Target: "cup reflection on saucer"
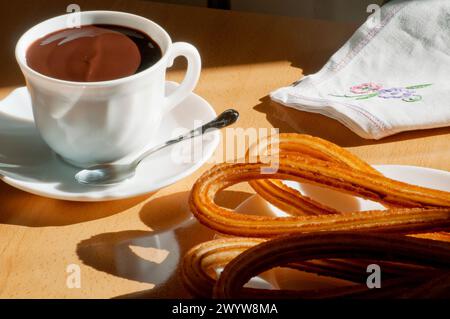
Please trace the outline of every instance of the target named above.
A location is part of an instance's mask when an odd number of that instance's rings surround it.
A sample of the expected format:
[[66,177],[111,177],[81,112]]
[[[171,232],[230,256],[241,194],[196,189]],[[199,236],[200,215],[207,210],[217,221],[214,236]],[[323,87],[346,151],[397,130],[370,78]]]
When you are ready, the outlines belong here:
[[[60,16],[43,22],[28,30],[20,39],[16,47],[16,58],[26,80],[31,97],[35,123],[44,141],[59,155],[73,165],[84,167],[96,164],[115,161],[131,153],[142,149],[157,138],[160,132],[161,124],[165,119],[167,113],[191,94],[197,83],[201,68],[201,61],[198,51],[190,44],[181,42],[173,43],[165,30],[154,22],[142,17],[122,12],[104,11],[88,11],[80,13],[81,26],[98,25],[120,25],[124,27],[134,29],[149,35],[161,49],[162,55],[158,61],[142,71],[126,77],[106,81],[88,82],[78,82],[59,79],[42,74],[31,68],[27,62],[27,50],[38,40],[48,35],[65,29],[68,15]],[[177,89],[169,95],[165,96],[165,78],[166,70],[177,56],[186,56],[188,63],[186,77]]]

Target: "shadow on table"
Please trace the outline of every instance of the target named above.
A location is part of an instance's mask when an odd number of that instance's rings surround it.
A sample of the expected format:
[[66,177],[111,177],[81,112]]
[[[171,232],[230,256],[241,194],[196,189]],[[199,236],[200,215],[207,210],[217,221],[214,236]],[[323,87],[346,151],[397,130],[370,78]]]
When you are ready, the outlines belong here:
[[419,130],[400,133],[380,140],[371,140],[360,137],[345,126],[339,122],[324,115],[301,111],[284,106],[271,100],[268,95],[260,99],[260,103],[254,107],[254,110],[266,114],[266,118],[275,128],[279,128],[280,133],[298,133],[307,134],[323,138],[343,147],[347,147],[388,143],[392,142],[422,138],[428,136],[446,135],[450,133],[450,127],[424,130]]
[[[11,104],[3,104],[0,113],[0,174],[7,176],[21,182],[44,182],[48,185],[54,185],[59,190],[69,189],[73,192],[83,193],[90,190],[77,184],[73,177],[78,170],[58,159],[40,137],[28,114],[29,110],[23,109],[27,102],[25,94],[16,92]],[[140,203],[149,197],[148,195],[123,200],[91,203],[85,202],[73,202],[50,199],[30,194],[12,187],[0,180],[0,223],[33,227],[58,226],[69,225],[99,219],[119,213]],[[12,105],[23,110],[16,116],[11,114],[17,114],[8,109]]]
[[115,201],[99,202],[75,202],[58,200],[46,198],[30,194],[12,187],[0,181],[0,201],[1,205],[0,212],[0,224],[18,225],[32,227],[61,226],[70,225],[100,219],[120,213],[133,207],[141,203],[153,195],[149,194],[133,198]]
[[[77,246],[77,254],[84,264],[112,275],[136,281],[148,283],[156,285],[151,289],[116,297],[119,298],[172,298],[189,297],[188,293],[184,288],[179,276],[182,256],[193,246],[213,238],[214,232],[197,222],[190,213],[188,207],[188,200],[189,192],[181,192],[165,196],[150,201],[141,209],[140,218],[151,230],[147,231],[127,231],[101,234],[82,241]],[[226,197],[230,197],[233,192],[233,201],[227,201],[227,206],[233,208],[251,195],[250,193],[229,191],[224,191],[217,200],[218,204],[223,205]]]

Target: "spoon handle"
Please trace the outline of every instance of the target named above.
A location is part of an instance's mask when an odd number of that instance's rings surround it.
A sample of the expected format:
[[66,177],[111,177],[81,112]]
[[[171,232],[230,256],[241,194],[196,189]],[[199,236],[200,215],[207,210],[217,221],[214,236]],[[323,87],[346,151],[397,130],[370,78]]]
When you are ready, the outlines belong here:
[[200,127],[196,128],[185,134],[179,136],[173,139],[167,141],[162,144],[155,146],[150,149],[146,151],[137,158],[134,163],[138,164],[145,158],[153,153],[171,145],[208,133],[218,129],[226,127],[236,122],[239,117],[239,113],[233,109],[228,109],[219,115],[213,120],[205,124]]

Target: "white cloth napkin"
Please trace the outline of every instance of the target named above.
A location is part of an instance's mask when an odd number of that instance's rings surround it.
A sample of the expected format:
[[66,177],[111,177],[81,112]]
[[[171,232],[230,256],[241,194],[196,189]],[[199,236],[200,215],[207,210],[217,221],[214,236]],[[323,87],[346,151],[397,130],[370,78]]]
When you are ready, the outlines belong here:
[[338,120],[362,137],[370,139],[379,139],[402,131],[450,126],[450,0],[397,0],[383,6],[378,16],[372,16],[325,65],[318,73],[307,76],[291,86],[279,89],[271,93],[272,99],[285,105],[304,111],[319,113]]

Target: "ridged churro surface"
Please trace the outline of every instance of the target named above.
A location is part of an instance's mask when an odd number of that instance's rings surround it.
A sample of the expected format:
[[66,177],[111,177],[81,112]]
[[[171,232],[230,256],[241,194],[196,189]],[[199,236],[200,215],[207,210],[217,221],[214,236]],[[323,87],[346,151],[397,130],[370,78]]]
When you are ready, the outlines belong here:
[[[225,164],[217,165],[202,175],[193,186],[189,200],[191,211],[200,222],[212,229],[223,234],[242,237],[215,240],[201,244],[193,248],[185,255],[182,274],[185,284],[194,295],[204,297],[216,296],[222,298],[250,297],[313,298],[350,297],[420,297],[434,283],[440,283],[428,296],[442,296],[448,293],[450,264],[450,235],[444,230],[450,227],[450,193],[426,188],[389,179],[349,152],[327,141],[306,135],[294,134],[281,134],[275,139],[262,140],[262,145],[270,150],[270,157],[277,169],[270,174],[266,174],[267,162],[256,156],[256,160],[251,160],[252,151],[247,152],[247,163]],[[279,291],[259,290],[241,287],[253,276],[276,266],[284,266],[304,271],[351,281],[353,286],[323,291]],[[214,201],[216,194],[227,187],[242,182],[248,182],[260,196],[290,215],[289,217],[275,217],[241,214],[218,205]],[[283,179],[316,185],[378,202],[385,206],[386,210],[355,212],[341,212],[320,203],[285,185]],[[370,293],[361,283],[363,266],[375,260],[382,266],[387,279],[384,286],[390,289]],[[223,274],[217,279],[218,268],[225,268]]]

